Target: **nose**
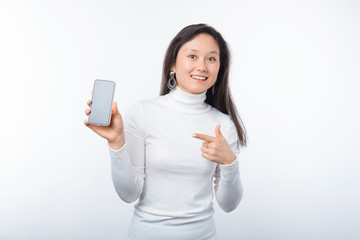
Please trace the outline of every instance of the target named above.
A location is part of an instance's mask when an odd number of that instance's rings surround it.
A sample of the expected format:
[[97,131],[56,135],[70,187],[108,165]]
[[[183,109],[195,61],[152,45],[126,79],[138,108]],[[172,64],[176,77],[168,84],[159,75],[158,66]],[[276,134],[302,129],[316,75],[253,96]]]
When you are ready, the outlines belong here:
[[207,72],[207,68],[205,60],[201,61],[203,60],[201,60],[197,62],[197,67],[196,65],[197,71],[202,72]]

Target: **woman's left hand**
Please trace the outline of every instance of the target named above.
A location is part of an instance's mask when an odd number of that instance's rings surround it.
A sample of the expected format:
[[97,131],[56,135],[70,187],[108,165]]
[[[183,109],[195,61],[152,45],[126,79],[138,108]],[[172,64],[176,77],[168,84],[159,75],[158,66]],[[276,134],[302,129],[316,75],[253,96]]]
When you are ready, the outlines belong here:
[[220,130],[220,124],[218,124],[215,129],[215,131],[216,137],[198,133],[194,133],[193,137],[196,138],[200,139],[204,141],[201,148],[202,154],[203,157],[209,160],[220,164],[227,165],[231,164],[232,163],[236,160],[236,156],[232,151],[225,138],[222,134]]

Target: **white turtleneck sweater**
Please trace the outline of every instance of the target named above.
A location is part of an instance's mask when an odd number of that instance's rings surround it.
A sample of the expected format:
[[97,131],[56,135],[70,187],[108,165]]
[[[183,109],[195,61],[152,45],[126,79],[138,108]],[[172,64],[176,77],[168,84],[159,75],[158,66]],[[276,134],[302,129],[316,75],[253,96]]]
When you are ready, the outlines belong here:
[[229,116],[205,103],[206,93],[191,95],[177,88],[168,94],[154,99],[139,102],[131,106],[124,116],[124,123],[126,144],[119,150],[110,149],[112,176],[115,189],[122,200],[129,203],[139,199],[135,206],[133,218],[129,229],[128,236],[130,240],[201,240],[199,239],[210,240],[216,239],[216,232],[213,217],[213,190],[220,207],[227,212],[234,210],[241,201],[243,191],[239,174],[238,158],[230,165],[217,164],[202,157],[200,149],[203,141],[192,137],[192,133],[201,133],[214,136],[216,124],[221,123],[221,131],[234,153],[238,155],[240,150],[237,145],[237,134],[236,129]]

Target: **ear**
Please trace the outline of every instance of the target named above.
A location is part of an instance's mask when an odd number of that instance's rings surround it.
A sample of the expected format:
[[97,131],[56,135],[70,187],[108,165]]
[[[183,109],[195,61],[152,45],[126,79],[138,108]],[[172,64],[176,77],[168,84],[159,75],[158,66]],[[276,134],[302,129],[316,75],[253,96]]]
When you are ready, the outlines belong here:
[[176,65],[175,64],[170,67],[170,71],[175,73],[176,71]]

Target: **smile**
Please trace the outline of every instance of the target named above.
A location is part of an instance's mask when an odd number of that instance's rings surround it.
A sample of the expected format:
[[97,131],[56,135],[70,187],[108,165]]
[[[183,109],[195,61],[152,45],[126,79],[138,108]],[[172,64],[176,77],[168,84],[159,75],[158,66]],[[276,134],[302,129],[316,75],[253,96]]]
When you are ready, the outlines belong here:
[[207,78],[208,77],[200,76],[191,75],[192,78],[199,80],[206,80]]

